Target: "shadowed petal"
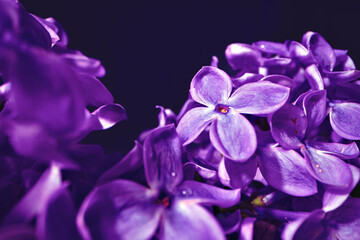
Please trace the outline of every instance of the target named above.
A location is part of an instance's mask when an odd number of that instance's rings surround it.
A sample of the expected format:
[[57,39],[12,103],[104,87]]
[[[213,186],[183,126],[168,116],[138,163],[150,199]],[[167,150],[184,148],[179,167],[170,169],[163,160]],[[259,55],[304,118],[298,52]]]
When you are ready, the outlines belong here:
[[174,239],[191,240],[195,239],[218,240],[225,240],[225,235],[220,225],[214,217],[214,216],[202,207],[195,204],[189,204],[188,202],[180,201],[175,201],[173,206],[170,210],[165,212],[163,224],[160,229],[160,239]]
[[285,104],[284,106],[269,117],[269,121],[271,129],[271,133],[274,139],[282,146],[286,148],[292,149],[296,149],[303,145],[302,141],[305,135],[308,123],[307,118],[303,110],[296,106],[291,104]]
[[156,204],[152,192],[139,184],[125,180],[118,180],[103,185],[94,189],[86,198],[80,208],[77,218],[77,226],[84,240],[97,239],[102,239],[106,240],[121,239],[129,240],[136,239],[149,239],[156,231],[163,210],[161,206]]
[[232,84],[229,76],[223,71],[215,67],[205,66],[196,74],[192,80],[190,87],[190,93],[193,100],[205,105],[208,106],[216,105],[217,103],[221,103],[227,100],[230,95],[232,88]]
[[346,82],[352,81],[357,79],[360,78],[360,71],[358,70],[349,70],[347,71],[332,71],[334,72],[328,71],[323,71],[326,77],[328,77],[331,81],[335,81]]
[[234,189],[239,188],[243,188],[249,185],[255,177],[257,168],[257,163],[256,159],[252,158],[247,161],[243,163],[230,160],[224,157],[219,166],[218,175],[219,173],[219,178],[222,184],[226,186],[230,187]]
[[215,170],[204,167],[194,162],[189,162],[184,164],[184,169],[186,166],[189,170],[191,168],[195,170],[196,170],[199,175],[204,178],[207,179],[217,180],[217,172]]
[[184,182],[178,186],[176,193],[180,200],[188,204],[199,203],[210,205],[215,205],[223,207],[230,207],[234,205],[240,201],[240,189],[234,190],[228,190],[224,189],[214,186],[199,182],[189,180]]
[[114,102],[114,101],[113,97],[108,89],[96,78],[95,77],[82,74],[79,74],[79,77],[78,77],[80,85],[80,90],[83,95],[86,105],[94,106],[98,107],[105,104],[110,104]]
[[238,111],[242,113],[251,114],[268,114],[274,112],[282,106],[287,100],[289,96],[290,89],[286,87],[280,85],[265,81],[260,81],[262,82],[249,83],[242,86],[237,89],[228,100],[227,104],[233,107]]
[[231,109],[227,114],[219,114],[212,124],[210,130],[210,139],[215,148],[221,153],[231,159],[235,161],[243,162],[250,158],[254,153],[256,149],[257,145],[255,130],[249,121],[245,117]]
[[323,205],[322,209],[326,212],[332,211],[334,210],[343,204],[349,196],[351,192],[355,187],[359,181],[360,177],[360,171],[357,167],[350,165],[348,165],[351,171],[352,175],[352,182],[347,189],[340,189],[329,186],[326,186],[325,192],[323,196]]
[[289,55],[286,47],[285,44],[281,43],[266,41],[256,41],[258,42],[254,42],[252,45],[256,47],[261,51],[266,53],[275,54],[285,57],[289,57],[287,56]]
[[352,142],[351,144],[331,143],[312,141],[307,143],[309,144],[308,145],[312,147],[320,150],[324,152],[325,153],[334,155],[342,159],[351,159],[356,158],[359,154],[359,150],[356,143]]
[[312,91],[308,92],[304,98],[303,105],[304,111],[307,116],[308,120],[308,129],[315,128],[319,126],[323,121],[325,118],[327,114],[326,103],[327,105],[326,95],[326,91],[324,90],[314,90],[316,91]]
[[324,153],[323,151],[308,146],[305,147],[300,150],[304,154],[306,161],[307,167],[309,171],[312,175],[314,177],[318,180],[326,184],[344,188],[347,188],[352,181],[352,175],[350,169],[344,161],[332,155]]
[[219,220],[219,221],[221,225],[224,230],[225,234],[228,234],[238,231],[242,219],[241,218],[241,214],[240,210],[236,210],[235,212],[224,218],[220,219]]
[[254,224],[256,220],[256,218],[251,217],[247,217],[242,221],[240,229],[240,240],[252,240],[253,238],[254,228]]
[[179,184],[182,179],[183,175],[181,157],[181,142],[175,129],[174,125],[166,125],[166,126],[154,129],[146,138],[143,146],[144,156],[143,154],[146,179],[150,187],[155,190],[158,190],[164,187],[171,191],[175,186]]
[[95,127],[98,129],[102,129],[102,130],[110,128],[119,122],[127,119],[126,111],[125,110],[121,105],[117,104],[108,104],[103,106],[102,106],[91,113],[98,121],[100,125],[101,126]]
[[66,188],[67,188],[68,184],[64,184],[53,193],[42,210],[42,211],[37,219],[36,226],[39,239],[44,240],[50,239],[53,240],[58,240],[69,239],[76,240],[81,238],[77,230],[75,221],[76,215],[75,207],[70,195]]
[[201,107],[197,107],[188,111],[181,119],[176,129],[183,145],[186,145],[194,141],[201,133],[205,128],[216,116],[216,112],[211,108]]
[[60,170],[57,166],[53,165],[47,170],[46,170],[36,183],[17,204],[10,212],[6,218],[4,222],[8,224],[19,223],[24,223],[30,221],[35,215],[39,213],[43,210],[46,203],[51,196],[53,192],[59,188],[61,184],[61,175]]
[[260,158],[259,167],[266,181],[273,187],[281,191],[290,195],[297,196],[307,196],[317,193],[317,188],[316,181],[308,172],[304,163],[304,159],[296,152],[292,150],[286,150],[279,147],[268,147],[266,148],[261,148],[260,153]]
[[305,69],[305,75],[308,82],[311,88],[315,90],[323,90],[324,88],[324,83],[320,73],[316,65],[314,64],[310,65]]
[[314,62],[314,61],[308,49],[307,49],[301,44],[295,41],[292,41],[288,43],[288,44],[289,51],[291,58],[295,59],[295,61],[299,62],[306,66]]
[[337,134],[344,138],[352,140],[360,140],[360,104],[356,103],[349,102],[345,103],[336,104],[331,108],[330,115],[330,122],[333,129]]
[[241,70],[256,71],[261,64],[262,57],[260,51],[256,48],[252,46],[247,44],[238,43],[234,43],[229,45],[225,51],[226,58],[228,62],[232,69],[236,71]]

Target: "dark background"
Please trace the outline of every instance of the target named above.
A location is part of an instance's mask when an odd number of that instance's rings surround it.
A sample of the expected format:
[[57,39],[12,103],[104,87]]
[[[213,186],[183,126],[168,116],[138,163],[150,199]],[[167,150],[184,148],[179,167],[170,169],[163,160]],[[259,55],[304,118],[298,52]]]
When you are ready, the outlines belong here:
[[85,141],[89,143],[101,143],[107,152],[119,152],[125,153],[133,146],[133,142],[142,131],[157,126],[157,112],[156,105],[161,105],[177,113],[187,98],[190,82],[195,73],[203,66],[210,64],[211,56],[219,56],[221,68],[228,69],[224,56],[224,51],[227,45],[234,42],[250,43],[260,40],[283,42],[288,39],[300,41],[303,34],[309,30],[321,33],[334,48],[347,49],[356,64],[360,64],[359,4],[354,1],[281,1],[277,0],[221,1],[166,1],[115,1],[65,0],[61,1],[49,0],[19,0],[29,12],[44,18],[52,16],[65,28],[69,37],[69,47],[81,50],[84,54],[101,60],[107,70],[107,74],[102,80],[105,85],[113,94],[116,102],[124,106],[128,114],[129,119],[108,130],[91,134]]

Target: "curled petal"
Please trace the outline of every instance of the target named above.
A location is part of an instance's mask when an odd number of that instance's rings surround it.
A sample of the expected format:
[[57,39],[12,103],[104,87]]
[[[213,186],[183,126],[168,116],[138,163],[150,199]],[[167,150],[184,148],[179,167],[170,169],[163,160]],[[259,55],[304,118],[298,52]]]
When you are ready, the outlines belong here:
[[351,159],[356,158],[359,154],[359,150],[356,143],[352,142],[351,144],[331,143],[312,141],[307,144],[312,147],[320,150],[324,152],[325,153],[334,155],[342,159]]
[[268,41],[259,41],[252,44],[252,45],[258,48],[260,51],[271,54],[276,54],[284,57],[288,57],[289,55],[286,47],[285,44],[281,43],[272,42]]
[[228,46],[225,52],[226,58],[228,62],[232,69],[236,71],[246,69],[244,70],[248,70],[252,71],[257,70],[260,66],[262,57],[260,51],[256,48],[252,46],[247,44],[237,43],[233,43]]
[[189,204],[188,202],[180,201],[176,201],[174,205],[170,211],[166,211],[164,215],[162,227],[161,225],[160,230],[160,239],[179,239],[189,240],[196,239],[219,240],[225,240],[225,235],[220,225],[216,220],[213,215],[206,210],[202,207],[195,204]]
[[284,106],[269,117],[269,120],[271,129],[271,133],[274,139],[282,146],[290,149],[294,149],[298,148],[303,145],[302,141],[305,135],[308,123],[307,119],[303,110],[296,106],[291,104],[285,104]]
[[158,127],[163,126],[174,123],[175,125],[176,121],[176,116],[174,112],[170,109],[165,109],[164,107],[157,105],[159,106],[156,106],[160,111],[158,115]]
[[99,125],[96,129],[106,129],[110,128],[119,122],[127,119],[127,116],[125,110],[121,105],[117,104],[108,104],[103,106],[102,106],[93,112],[91,113],[98,121]]
[[329,78],[331,81],[348,82],[355,80],[360,78],[360,71],[358,70],[350,70],[346,71],[323,71],[325,76]]
[[346,200],[349,196],[351,192],[355,187],[359,181],[360,179],[360,171],[357,167],[350,165],[348,165],[351,171],[352,175],[352,183],[350,184],[348,188],[342,189],[335,188],[330,186],[326,186],[325,192],[323,196],[323,205],[322,209],[326,212],[332,211],[341,206]]
[[183,175],[181,157],[181,144],[180,139],[175,129],[174,125],[166,125],[166,126],[154,129],[146,138],[143,146],[144,156],[143,154],[146,179],[150,187],[155,190],[159,190],[165,187],[169,190],[172,190],[175,186],[179,184],[182,179]]
[[286,150],[279,147],[269,147],[265,148],[261,148],[260,154],[260,158],[259,167],[266,181],[273,187],[287,194],[295,196],[307,196],[317,193],[317,188],[316,181],[308,172],[304,163],[304,159],[296,152],[293,150]]
[[114,102],[114,101],[113,97],[108,89],[95,77],[82,74],[79,74],[78,78],[79,80],[80,90],[83,95],[86,104],[91,106],[95,106],[97,107],[106,104],[110,104]]
[[305,75],[311,88],[315,90],[323,90],[324,88],[324,83],[320,73],[316,65],[314,64],[310,65],[305,69]]
[[343,188],[347,188],[351,184],[352,180],[352,175],[350,169],[344,161],[332,155],[324,153],[323,151],[308,146],[301,148],[301,152],[304,154],[309,172],[314,177],[321,182],[330,185]]
[[292,41],[288,43],[289,52],[291,57],[297,61],[301,63],[306,66],[312,63],[313,63],[313,59],[308,49],[307,49],[301,44],[295,41]]
[[304,111],[307,116],[308,120],[308,127],[309,129],[318,127],[323,121],[325,118],[327,114],[326,104],[327,104],[326,94],[326,90],[314,90],[316,91],[312,91],[308,92],[304,98],[303,105]]
[[190,93],[193,100],[202,104],[208,106],[216,105],[217,103],[221,103],[227,100],[230,95],[232,88],[232,84],[229,76],[223,71],[215,67],[205,66],[196,74],[192,80],[190,87]]
[[231,159],[235,161],[245,162],[247,160],[253,155],[256,149],[257,145],[255,130],[249,121],[245,117],[231,109],[228,113],[224,114],[219,114],[212,124],[210,130],[210,139],[215,148],[221,153]]
[[224,185],[235,189],[238,188],[243,188],[249,185],[255,177],[257,168],[257,160],[252,158],[247,161],[243,163],[234,161],[224,158],[220,163],[218,172],[220,181]]
[[188,111],[181,119],[176,129],[183,145],[186,145],[194,141],[201,133],[210,122],[215,118],[216,114],[214,110],[215,109],[209,108],[201,107],[197,107]]
[[308,47],[313,56],[322,67],[331,72],[334,68],[336,63],[336,58],[334,50],[320,34],[312,32],[308,32],[304,37],[303,39],[304,45]]
[[154,196],[152,192],[139,184],[125,180],[118,180],[103,185],[94,189],[86,198],[79,210],[76,221],[80,233],[83,239],[87,240],[96,239],[124,239],[128,240],[135,239],[149,239],[155,232],[159,223],[163,208],[154,200]]
[[254,224],[256,220],[256,218],[251,217],[247,217],[242,221],[240,229],[240,239],[243,240],[252,240],[253,238],[254,228]]
[[206,179],[210,179],[215,180],[217,179],[217,172],[215,170],[204,167],[194,162],[189,162],[184,164],[184,167],[190,168],[191,167],[195,170],[196,170],[198,174],[202,177]]
[[293,79],[290,78],[286,76],[282,75],[275,74],[273,75],[269,75],[262,78],[261,81],[266,81],[270,82],[287,87],[291,89],[294,87],[294,83]]
[[247,114],[268,114],[274,112],[284,105],[288,98],[289,97],[290,89],[286,87],[280,85],[265,81],[260,81],[262,82],[249,83],[242,86],[237,89],[232,95],[229,99],[227,103],[239,112]]
[[330,123],[334,131],[339,135],[344,138],[352,140],[360,140],[360,104],[356,103],[349,102],[345,103],[336,104],[331,108],[330,115]]
[[230,207],[234,205],[240,201],[240,189],[234,190],[227,190],[210,185],[203,183],[189,180],[191,181],[186,181],[179,185],[177,189],[177,196],[184,202],[188,204],[197,203],[201,203],[209,205],[216,205],[222,207]]
[[235,77],[231,78],[234,87],[237,88],[245,84],[253,82],[256,82],[263,78],[264,76],[260,74],[250,73],[245,73],[239,77]]

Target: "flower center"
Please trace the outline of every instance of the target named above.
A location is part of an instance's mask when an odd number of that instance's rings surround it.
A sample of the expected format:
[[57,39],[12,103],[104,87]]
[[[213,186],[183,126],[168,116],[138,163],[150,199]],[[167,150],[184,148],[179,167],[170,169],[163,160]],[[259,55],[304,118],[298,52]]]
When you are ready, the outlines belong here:
[[166,196],[166,197],[159,199],[157,199],[155,200],[156,204],[162,205],[166,208],[168,208],[170,205],[170,198]]
[[216,111],[220,113],[225,114],[229,112],[230,108],[227,106],[222,104],[218,104],[215,108]]

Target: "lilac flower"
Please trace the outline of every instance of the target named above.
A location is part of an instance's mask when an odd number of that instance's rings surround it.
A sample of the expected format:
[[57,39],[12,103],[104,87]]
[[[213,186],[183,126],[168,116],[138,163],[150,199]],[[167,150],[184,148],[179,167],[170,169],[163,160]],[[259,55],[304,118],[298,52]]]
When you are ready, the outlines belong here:
[[144,164],[147,181],[150,189],[129,180],[116,180],[95,188],[84,201],[78,213],[77,222],[79,230],[84,239],[147,239],[155,235],[159,226],[159,239],[173,239],[177,237],[184,239],[224,239],[224,233],[220,226],[212,215],[197,203],[213,204],[225,207],[231,206],[240,200],[239,190],[226,190],[193,181],[186,181],[182,183],[181,143],[173,125],[169,125],[153,130],[147,137],[144,144]]
[[210,134],[211,142],[218,151],[232,160],[245,162],[255,152],[256,148],[256,137],[254,129],[250,122],[240,113],[251,114],[268,114],[273,112],[280,108],[286,101],[289,95],[289,89],[285,87],[275,84],[266,81],[246,84],[238,88],[231,95],[232,87],[230,77],[220,69],[212,67],[203,67],[194,77],[191,83],[190,93],[193,100],[206,106],[207,107],[197,107],[190,110],[182,117],[177,128],[180,137],[184,145],[189,144],[197,138],[207,125],[211,123]]

